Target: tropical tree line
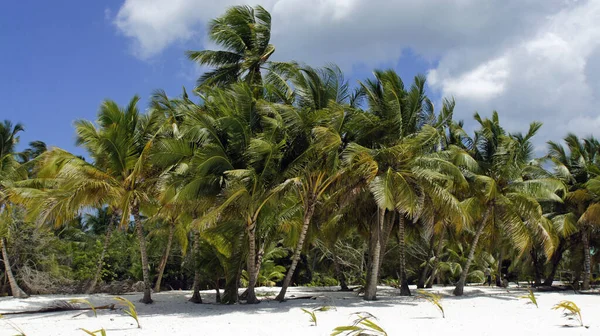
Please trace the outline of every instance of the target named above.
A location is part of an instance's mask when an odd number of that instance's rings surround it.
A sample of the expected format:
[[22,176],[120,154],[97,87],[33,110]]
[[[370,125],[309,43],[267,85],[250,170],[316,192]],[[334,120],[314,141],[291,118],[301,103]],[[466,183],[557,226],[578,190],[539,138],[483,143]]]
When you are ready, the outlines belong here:
[[[375,70],[372,77],[352,85],[336,65],[315,68],[301,63],[270,61],[275,48],[270,42],[271,15],[261,7],[236,6],[209,24],[209,38],[222,49],[186,52],[190,60],[212,69],[201,76],[191,95],[185,90],[177,97],[160,90],[154,92],[144,113],[136,95],[124,107],[109,99],[101,103],[96,120],[75,121],[76,144],[87,152],[85,158],[37,141],[19,153],[16,148],[23,126],[6,121],[0,127],[0,242],[4,267],[4,290],[19,298],[35,291],[36,273],[62,278],[80,291],[95,292],[107,281],[128,279],[143,280],[144,303],[152,303],[152,293],[165,289],[193,289],[192,302],[201,303],[200,289],[215,289],[220,303],[258,302],[255,287],[281,285],[277,300],[284,300],[289,285],[339,285],[343,291],[354,285],[362,288],[365,300],[376,300],[378,283],[397,285],[400,295],[410,295],[410,283],[420,288],[452,283],[455,295],[462,295],[467,282],[484,282],[484,269],[491,268],[499,286],[505,277],[547,286],[564,270],[572,284],[588,290],[593,282],[600,218],[600,143],[593,137],[581,139],[570,133],[562,143],[549,142],[546,155],[536,158],[532,140],[542,125],[533,121],[525,134],[505,131],[496,112],[487,118],[475,113],[476,130],[470,135],[453,116],[455,101],[447,98],[436,107],[427,95],[424,76],[416,76],[407,86],[394,70]],[[31,243],[44,249],[24,252]]]

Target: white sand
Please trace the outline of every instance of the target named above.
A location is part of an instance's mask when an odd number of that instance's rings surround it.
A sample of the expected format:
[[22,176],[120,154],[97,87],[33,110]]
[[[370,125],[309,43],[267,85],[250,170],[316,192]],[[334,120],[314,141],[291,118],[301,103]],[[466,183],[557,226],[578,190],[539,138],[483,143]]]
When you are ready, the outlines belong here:
[[[445,320],[433,305],[421,298],[396,296],[397,290],[387,287],[381,287],[378,294],[380,299],[375,302],[365,302],[354,293],[335,292],[328,288],[292,288],[287,292],[290,296],[316,295],[317,300],[292,300],[282,303],[270,301],[266,298],[258,305],[219,305],[210,303],[198,305],[186,301],[192,294],[188,291],[163,292],[153,295],[155,303],[151,305],[138,304],[141,294],[123,295],[137,304],[142,329],[137,329],[132,319],[117,311],[98,311],[97,319],[91,313],[74,317],[78,312],[67,312],[6,316],[7,319],[21,327],[27,336],[45,335],[86,335],[79,328],[91,330],[105,328],[109,335],[329,335],[336,326],[349,324],[353,321],[352,313],[366,311],[376,316],[379,323],[390,335],[501,335],[505,336],[528,335],[600,335],[600,295],[577,295],[572,292],[550,293],[537,293],[539,308],[518,297],[526,292],[522,289],[501,289],[481,287],[466,287],[466,297],[458,298],[449,296],[453,287],[437,287],[432,290],[448,296],[441,301],[447,314]],[[94,304],[101,305],[113,302],[111,295],[73,296],[36,296],[23,300],[0,298],[0,313],[4,312],[39,308],[53,300],[78,297],[89,298]],[[551,310],[552,306],[562,300],[572,300],[581,308],[584,324],[590,328],[564,326],[568,324],[576,326],[578,322],[565,319],[560,311]],[[335,310],[317,312],[318,326],[312,326],[307,315],[300,308],[316,308],[324,305],[335,306]],[[15,335],[13,331],[0,319],[0,335]],[[279,288],[259,288],[258,293],[275,295]],[[214,291],[203,292],[204,302],[214,302]]]

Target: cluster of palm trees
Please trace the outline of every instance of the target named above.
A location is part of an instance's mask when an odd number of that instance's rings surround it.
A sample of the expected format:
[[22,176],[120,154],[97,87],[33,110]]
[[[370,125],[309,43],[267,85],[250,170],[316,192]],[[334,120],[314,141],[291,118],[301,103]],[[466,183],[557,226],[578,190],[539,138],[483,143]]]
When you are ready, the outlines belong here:
[[[87,291],[95,291],[113,230],[132,224],[137,235],[145,290],[142,302],[151,303],[152,283],[158,292],[175,236],[190,237],[195,272],[192,301],[199,303],[203,246],[209,246],[226,284],[222,302],[238,302],[241,278],[248,287],[241,297],[248,303],[258,302],[255,290],[266,255],[277,244],[293,249],[278,299],[283,300],[302,255],[316,245],[333,247],[352,233],[365,241],[368,261],[364,273],[364,299],[376,300],[380,271],[393,239],[397,241],[397,279],[401,295],[410,295],[407,260],[411,245],[426,241],[427,257],[418,277],[419,287],[431,285],[443,270],[443,254],[453,246],[460,245],[465,249],[454,294],[460,295],[473,273],[469,269],[482,251],[494,256],[498,271],[504,259],[531,260],[540,274],[536,281],[552,279],[564,253],[583,244],[583,288],[590,288],[593,238],[600,220],[600,143],[592,138],[581,140],[571,134],[565,139],[568,149],[552,142],[547,157],[535,160],[532,139],[542,124],[532,122],[526,134],[508,133],[501,126],[497,112],[490,119],[474,115],[479,127],[471,137],[453,117],[454,101],[445,99],[438,110],[425,93],[425,78],[418,75],[408,87],[393,70],[379,71],[353,88],[336,66],[316,68],[292,62],[268,61],[275,49],[270,43],[271,17],[262,7],[237,6],[211,22],[208,35],[222,50],[189,51],[188,58],[213,69],[200,77],[192,99],[185,90],[178,98],[156,90],[145,113],[139,111],[138,96],[123,107],[108,99],[101,104],[96,121],[76,120],[77,144],[88,152],[88,161],[59,148],[46,149],[38,143],[20,160],[13,147],[21,127],[6,122],[0,129],[0,212],[7,215],[12,207],[26,207],[30,219],[42,225],[64,225],[86,209],[106,207],[108,216],[103,249]],[[166,224],[166,249],[152,280],[147,251],[148,227],[159,221]],[[4,247],[7,232],[1,231],[4,263],[15,296],[23,294],[12,275]],[[546,265],[552,269],[549,277],[542,274]],[[410,232],[417,232],[422,240],[412,239]]]

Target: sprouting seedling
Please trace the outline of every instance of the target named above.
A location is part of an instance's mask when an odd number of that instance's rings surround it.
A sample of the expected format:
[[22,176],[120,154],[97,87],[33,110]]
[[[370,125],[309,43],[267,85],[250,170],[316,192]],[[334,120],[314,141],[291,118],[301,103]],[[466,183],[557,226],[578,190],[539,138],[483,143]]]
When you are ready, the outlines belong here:
[[317,326],[317,319],[316,315],[314,311],[306,310],[308,309],[301,308],[303,312],[310,316],[310,322],[314,324],[314,326]]
[[378,319],[375,316],[367,312],[361,312],[354,314],[358,316],[357,317],[352,325],[342,326],[336,327],[331,334],[331,336],[335,336],[343,334],[347,336],[359,336],[363,335],[382,336],[388,336],[387,332],[380,326],[373,321]]
[[576,319],[578,320],[581,326],[583,326],[583,323],[580,309],[574,302],[566,300],[563,300],[557,304],[551,309],[555,310],[562,309],[564,314],[564,317],[568,318],[569,320]]
[[310,318],[310,322],[314,324],[314,326],[317,326],[317,319],[316,312],[319,311],[327,311],[331,309],[331,307],[327,306],[324,306],[316,308],[309,310],[302,308],[301,309],[304,313],[308,314]]
[[93,336],[98,336],[98,335],[102,336],[106,336],[107,334],[104,328],[94,331],[90,331],[83,328],[80,328],[80,330],[81,330],[87,334]]
[[[11,328],[17,332],[19,333],[14,336],[26,336],[26,335],[22,329],[16,324],[15,323],[10,321],[11,320],[5,320],[5,323]],[[0,313],[0,319],[2,319],[4,318]]]
[[528,299],[530,301],[527,303],[533,304],[537,307],[535,308],[539,308],[536,297],[531,289],[529,289],[529,291],[528,295],[524,295],[519,297],[520,298]]
[[434,305],[439,309],[442,314],[442,317],[445,318],[445,313],[442,305],[441,304],[441,296],[437,294],[423,290],[417,290],[418,294],[420,294],[420,297],[423,298],[428,301]]
[[138,328],[141,328],[141,326],[138,319],[138,315],[134,304],[130,301],[122,297],[115,297],[115,300],[127,307],[124,310],[124,312],[135,320]]
[[69,300],[70,303],[85,304],[87,304],[93,312],[94,316],[97,317],[97,313],[95,308],[89,300],[83,299],[76,299],[78,298]]

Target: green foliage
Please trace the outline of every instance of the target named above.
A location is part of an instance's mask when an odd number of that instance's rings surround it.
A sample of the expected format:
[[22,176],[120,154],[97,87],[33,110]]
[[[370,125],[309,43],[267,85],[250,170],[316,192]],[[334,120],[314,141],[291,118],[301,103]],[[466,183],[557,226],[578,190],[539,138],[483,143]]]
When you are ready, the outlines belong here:
[[123,311],[129,316],[135,320],[138,328],[142,328],[139,322],[137,311],[134,304],[130,301],[125,298],[121,297],[116,297],[115,300],[117,301],[121,304],[125,306],[125,307]]
[[574,302],[566,300],[563,300],[557,304],[551,309],[555,310],[562,309],[564,316],[565,317],[570,320],[575,319],[579,322],[580,326],[583,326],[581,311],[580,309]]
[[97,313],[95,308],[92,303],[88,300],[84,299],[72,299],[68,301],[71,303],[80,303],[85,304],[89,306],[93,312],[94,316],[97,317]]
[[388,336],[387,332],[380,326],[372,320],[377,320],[377,318],[371,314],[367,312],[362,312],[354,314],[358,317],[354,321],[352,325],[342,326],[336,327],[331,334],[331,336],[343,335],[350,336],[365,336],[369,335],[376,336]]
[[420,297],[423,298],[438,308],[442,314],[443,318],[445,318],[445,313],[443,307],[441,303],[441,296],[432,292],[427,291],[423,290],[417,290],[417,293],[420,294]]
[[317,326],[317,319],[316,312],[319,311],[323,312],[333,309],[329,306],[323,306],[321,307],[315,308],[310,310],[302,308],[301,309],[302,311],[308,315],[309,315],[310,319],[310,322],[314,324],[314,326]]
[[107,334],[104,328],[94,331],[90,331],[83,328],[80,328],[80,330],[81,330],[87,334],[93,336],[106,336]]
[[533,289],[529,289],[529,293],[526,295],[521,296],[518,298],[522,298],[530,300],[529,301],[528,303],[533,304],[537,307],[535,308],[539,308],[538,305],[536,297],[532,290]]
[[26,336],[26,334],[24,332],[18,325],[11,321],[6,319],[0,314],[0,319],[2,319],[4,320],[6,325],[7,325],[12,329],[19,333],[14,335],[16,336]]

